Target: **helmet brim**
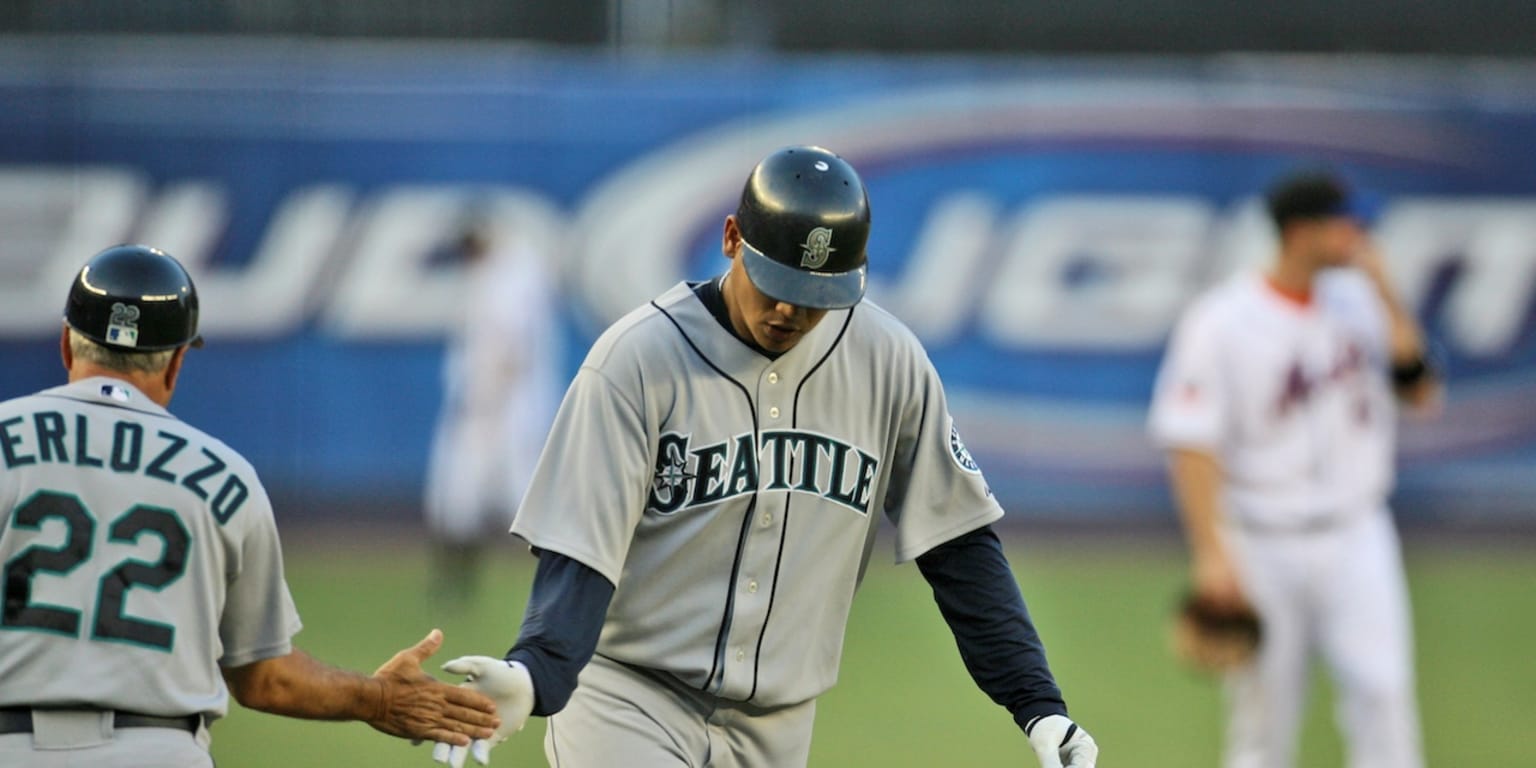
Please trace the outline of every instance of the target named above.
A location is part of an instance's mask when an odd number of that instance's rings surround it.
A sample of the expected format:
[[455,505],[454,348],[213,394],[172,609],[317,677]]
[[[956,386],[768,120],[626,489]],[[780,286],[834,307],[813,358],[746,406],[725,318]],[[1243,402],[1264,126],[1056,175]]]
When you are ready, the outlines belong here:
[[750,280],[759,291],[770,298],[800,307],[815,309],[844,309],[856,305],[863,297],[867,283],[867,264],[846,272],[836,273],[809,271],[786,265],[772,259],[743,240],[740,258]]
[[205,340],[201,334],[194,335],[192,339],[186,342],[165,344],[150,346],[128,346],[117,343],[87,329],[81,327],[65,316],[64,324],[73,331],[83,337],[95,343],[116,351],[132,353],[144,353],[159,352],[176,349],[184,346],[199,349],[204,348]]

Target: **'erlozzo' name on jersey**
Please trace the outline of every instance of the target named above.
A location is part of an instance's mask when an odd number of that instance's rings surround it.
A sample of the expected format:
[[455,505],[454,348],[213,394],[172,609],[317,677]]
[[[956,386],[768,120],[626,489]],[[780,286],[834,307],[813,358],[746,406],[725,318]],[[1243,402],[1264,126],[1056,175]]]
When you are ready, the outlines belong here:
[[783,491],[810,494],[865,514],[881,460],[861,449],[820,433],[794,430],[773,430],[762,432],[758,451],[753,449],[753,435],[747,432],[731,439],[692,449],[692,435],[669,432],[660,437],[647,511],[667,516],[683,509],[712,504],[756,491]]
[[[42,411],[0,421],[0,458],[7,469],[39,463],[108,469],[114,472],[138,474],[184,488],[201,500],[208,501],[210,510],[221,525],[228,522],[249,497],[249,487],[218,454],[174,432],[147,427],[134,421],[119,420],[112,424],[110,444],[101,455],[90,453],[92,421],[82,414],[75,414],[72,426],[65,414],[55,411]],[[106,430],[105,421],[98,421],[94,425]]]

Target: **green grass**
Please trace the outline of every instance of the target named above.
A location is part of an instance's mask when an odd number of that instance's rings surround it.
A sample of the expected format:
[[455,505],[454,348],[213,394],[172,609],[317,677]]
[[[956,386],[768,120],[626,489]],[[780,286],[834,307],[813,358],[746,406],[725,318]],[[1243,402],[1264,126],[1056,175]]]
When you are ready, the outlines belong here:
[[[1221,723],[1220,693],[1212,682],[1177,669],[1164,648],[1167,607],[1182,578],[1182,554],[1167,545],[1097,547],[1049,538],[1011,547],[1011,557],[1074,714],[1100,741],[1105,768],[1193,768],[1216,765]],[[1034,765],[1026,743],[1006,714],[971,685],[917,569],[875,562],[855,605],[838,686],[820,699],[811,766],[907,766]],[[1536,711],[1536,665],[1528,651],[1536,634],[1536,559],[1516,549],[1409,548],[1408,559],[1416,612],[1421,704],[1430,766],[1536,765],[1536,741],[1528,733]],[[302,530],[288,533],[288,578],[307,626],[296,642],[325,661],[367,671],[438,625],[448,638],[434,664],[464,653],[500,654],[513,640],[524,603],[533,559],[511,541],[485,572],[484,588],[474,603],[455,610],[431,607],[426,599],[425,556],[411,546],[329,534],[306,541]],[[360,724],[314,723],[273,717],[236,708],[214,727],[214,753],[220,768],[432,765],[428,749],[383,736]],[[1304,729],[1300,767],[1327,768],[1343,765],[1326,685],[1318,685]],[[492,764],[502,766],[542,766],[543,721],[534,719],[526,731],[494,751]]]

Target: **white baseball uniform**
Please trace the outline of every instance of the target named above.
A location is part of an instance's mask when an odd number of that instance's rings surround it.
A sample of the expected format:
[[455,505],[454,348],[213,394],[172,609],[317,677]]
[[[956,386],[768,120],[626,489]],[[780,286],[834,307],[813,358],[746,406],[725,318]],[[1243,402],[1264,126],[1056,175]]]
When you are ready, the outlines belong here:
[[560,344],[554,320],[554,284],[539,254],[525,247],[495,249],[468,273],[462,321],[451,338],[443,373],[445,397],[429,459],[425,504],[428,527],[439,538],[462,544],[490,531],[503,531],[510,525],[517,502],[525,491],[559,398],[558,369]]
[[998,519],[1003,514],[955,430],[938,376],[916,338],[896,319],[867,301],[847,310],[833,310],[794,347],[775,359],[752,349],[724,328],[688,284],[680,284],[610,327],[595,344],[567,393],[512,530],[538,548],[580,561],[616,586],[592,663],[584,670],[569,706],[551,718],[546,747],[552,766],[608,765],[620,753],[628,765],[798,765],[806,761],[815,697],[834,684],[851,600],[870,556],[881,512],[894,523],[896,556],[901,562]]
[[[0,566],[3,570],[4,607],[0,628],[0,709],[92,709],[153,716],[218,718],[227,712],[228,692],[219,670],[287,654],[300,623],[284,580],[280,549],[270,503],[251,465],[227,445],[182,422],[124,381],[98,376],[0,404]],[[119,728],[118,738],[92,713],[33,714],[37,732],[0,735],[0,765],[208,765],[206,729]],[[60,749],[41,751],[46,741]]]
[[1413,681],[1409,604],[1397,537],[1385,500],[1392,486],[1396,406],[1390,384],[1386,310],[1365,276],[1353,269],[1335,269],[1319,274],[1309,303],[1281,295],[1260,274],[1241,274],[1210,290],[1189,308],[1173,335],[1155,388],[1149,430],[1161,447],[1201,449],[1217,457],[1224,469],[1223,498],[1227,537],[1244,590],[1261,615],[1265,634],[1256,662],[1230,680],[1230,718],[1226,764],[1230,768],[1281,768],[1292,764],[1312,655],[1317,652],[1330,667],[1339,692],[1341,722],[1352,768],[1414,768],[1422,764]]

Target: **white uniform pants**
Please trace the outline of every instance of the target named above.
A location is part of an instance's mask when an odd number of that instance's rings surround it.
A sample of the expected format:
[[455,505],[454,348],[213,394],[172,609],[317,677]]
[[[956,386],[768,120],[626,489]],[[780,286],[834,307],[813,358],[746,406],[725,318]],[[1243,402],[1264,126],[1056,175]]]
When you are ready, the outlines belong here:
[[110,713],[69,712],[41,716],[34,714],[34,733],[0,734],[0,768],[211,768],[214,764],[208,750],[208,736],[206,727],[201,728],[198,734],[171,728],[112,728]]
[[1332,675],[1338,699],[1337,717],[1351,768],[1419,768],[1423,765],[1413,673],[1410,608],[1397,535],[1388,511],[1382,508],[1326,530],[1289,532],[1257,531],[1234,527],[1229,534],[1241,579],[1264,624],[1264,639],[1254,664],[1229,676],[1227,688],[1230,716],[1226,768],[1292,768],[1312,660],[1319,656]]
[[765,708],[723,700],[680,685],[668,678],[596,656],[580,673],[579,684],[568,706],[547,720],[545,754],[552,768],[793,768],[807,763],[814,715],[814,700],[778,708]]

